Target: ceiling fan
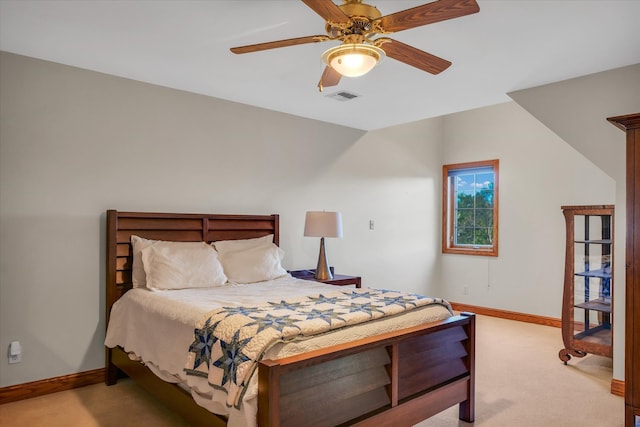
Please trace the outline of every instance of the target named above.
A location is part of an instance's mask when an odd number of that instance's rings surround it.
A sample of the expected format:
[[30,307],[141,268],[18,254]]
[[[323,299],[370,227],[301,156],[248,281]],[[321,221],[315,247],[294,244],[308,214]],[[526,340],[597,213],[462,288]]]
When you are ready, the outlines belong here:
[[342,76],[356,77],[367,73],[382,59],[387,56],[432,74],[438,74],[450,66],[451,62],[388,37],[373,37],[383,34],[388,34],[479,12],[479,7],[476,0],[438,0],[419,6],[383,16],[376,7],[364,3],[360,0],[343,0],[343,5],[337,5],[331,0],[301,0],[326,21],[326,35],[315,35],[281,40],[231,48],[231,53],[242,54],[283,47],[320,42],[338,40],[341,44],[326,51],[321,57],[326,66],[318,84],[320,92],[325,87],[334,86],[338,84]]

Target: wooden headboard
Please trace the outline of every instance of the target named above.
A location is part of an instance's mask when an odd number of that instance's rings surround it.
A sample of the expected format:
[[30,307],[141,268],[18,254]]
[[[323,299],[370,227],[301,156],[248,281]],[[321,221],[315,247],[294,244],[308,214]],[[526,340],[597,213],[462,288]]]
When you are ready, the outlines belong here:
[[279,244],[279,215],[246,215],[200,214],[151,213],[137,212],[119,212],[115,210],[107,210],[107,217],[106,309],[107,325],[112,304],[132,287],[132,249],[130,241],[131,234],[149,239],[173,241],[209,241],[247,239],[273,234],[275,244]]

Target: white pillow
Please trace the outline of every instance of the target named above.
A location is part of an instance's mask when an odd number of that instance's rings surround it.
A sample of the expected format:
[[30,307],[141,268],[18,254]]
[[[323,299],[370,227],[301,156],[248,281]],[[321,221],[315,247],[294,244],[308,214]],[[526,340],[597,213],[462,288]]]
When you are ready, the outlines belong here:
[[225,274],[229,281],[237,283],[250,283],[271,280],[286,275],[287,271],[281,266],[281,261],[284,255],[284,251],[273,243],[267,245],[258,246],[244,250],[232,251],[220,254],[220,258]]
[[131,235],[132,252],[133,256],[132,269],[132,283],[134,288],[142,287],[146,287],[146,277],[141,256],[141,251],[145,248],[159,241],[157,240],[152,240],[143,238],[136,235]]
[[146,277],[146,288],[161,290],[210,287],[221,286],[226,283],[227,279],[220,263],[216,252],[212,247],[204,242],[158,242],[148,246],[141,251],[143,264]]
[[267,246],[273,244],[274,235],[270,234],[259,238],[245,239],[231,240],[217,241],[212,243],[216,250],[221,256],[226,253],[234,251],[241,251],[249,249],[256,247]]

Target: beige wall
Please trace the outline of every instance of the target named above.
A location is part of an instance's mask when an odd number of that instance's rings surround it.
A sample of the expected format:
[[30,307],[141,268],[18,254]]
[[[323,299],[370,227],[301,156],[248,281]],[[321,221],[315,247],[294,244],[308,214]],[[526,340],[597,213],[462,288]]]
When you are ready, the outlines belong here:
[[[111,208],[136,211],[243,213],[279,213],[281,217],[281,244],[286,252],[285,268],[315,268],[319,245],[318,239],[302,237],[305,210],[342,210],[344,218],[344,238],[327,240],[329,260],[339,272],[362,275],[365,284],[430,293],[439,250],[431,239],[437,229],[438,194],[433,188],[439,177],[439,120],[413,124],[396,131],[381,131],[369,134],[351,129],[10,54],[1,53],[0,64],[0,348],[7,349],[11,340],[21,340],[24,351],[21,364],[8,365],[4,349],[0,361],[0,387],[103,367],[104,309],[104,210]],[[375,219],[375,231],[368,230],[369,219]]]
[[[454,255],[442,255],[442,292],[445,297],[455,301],[525,313],[533,313],[544,316],[560,317],[564,268],[564,219],[560,206],[576,204],[613,204],[615,195],[615,182],[515,103],[507,103],[446,116],[443,162],[456,163],[480,159],[500,159],[499,254],[498,258]],[[469,286],[469,295],[463,295],[463,286]]]
[[615,230],[614,265],[614,378],[624,378],[625,272],[624,262],[625,258],[626,214],[626,149],[624,133],[609,123],[606,118],[640,111],[640,63],[617,69],[515,92],[509,94],[514,100],[536,118],[592,162],[615,180],[615,199],[616,213],[614,222]]
[[[108,209],[154,211],[281,214],[281,244],[286,253],[285,268],[312,268],[317,260],[318,240],[302,237],[304,211],[319,209],[343,211],[345,237],[326,241],[330,262],[339,272],[362,275],[365,285],[442,295],[456,301],[560,317],[560,282],[562,275],[563,226],[558,205],[568,203],[614,202],[614,181],[513,102],[367,133],[351,129],[1,52],[0,67],[0,348],[6,349],[13,339],[23,343],[23,363],[8,366],[6,351],[0,360],[0,387],[97,368],[103,366],[104,310],[104,211]],[[443,257],[440,253],[440,198],[442,162],[501,158],[501,258],[491,260],[467,257]],[[462,282],[474,286],[468,296],[461,296]],[[375,220],[375,230],[368,230],[369,219]]]

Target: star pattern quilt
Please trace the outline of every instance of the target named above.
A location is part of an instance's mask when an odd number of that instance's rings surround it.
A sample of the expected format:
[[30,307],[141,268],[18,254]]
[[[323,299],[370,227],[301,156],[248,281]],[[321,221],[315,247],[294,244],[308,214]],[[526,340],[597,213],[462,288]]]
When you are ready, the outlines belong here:
[[351,289],[251,306],[223,307],[210,312],[195,326],[194,341],[189,348],[189,356],[185,371],[187,375],[206,377],[210,385],[227,393],[227,406],[239,408],[247,385],[260,360],[268,349],[278,342],[303,339],[347,326],[398,314],[415,308],[433,304],[440,304],[452,311],[448,302],[442,299],[395,291],[368,289]]

